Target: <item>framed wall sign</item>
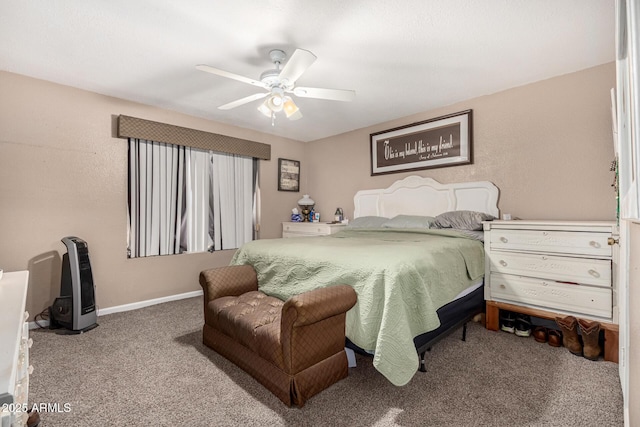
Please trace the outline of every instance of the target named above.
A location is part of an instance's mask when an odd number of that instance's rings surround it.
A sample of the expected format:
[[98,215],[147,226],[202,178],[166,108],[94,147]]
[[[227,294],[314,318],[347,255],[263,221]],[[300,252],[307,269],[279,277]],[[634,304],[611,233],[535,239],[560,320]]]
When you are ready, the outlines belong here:
[[290,191],[297,192],[299,191],[300,171],[300,161],[278,158],[278,191]]
[[371,134],[370,139],[371,161],[371,175],[376,175],[406,171],[452,166],[472,163],[472,109],[424,121]]

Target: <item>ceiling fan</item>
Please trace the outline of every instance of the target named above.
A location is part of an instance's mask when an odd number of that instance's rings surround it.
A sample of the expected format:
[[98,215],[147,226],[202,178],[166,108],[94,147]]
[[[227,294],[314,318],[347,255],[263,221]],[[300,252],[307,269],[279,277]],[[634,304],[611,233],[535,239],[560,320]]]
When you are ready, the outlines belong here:
[[276,67],[262,73],[259,80],[254,79],[226,71],[204,64],[197,65],[196,69],[256,86],[266,90],[217,107],[222,110],[228,110],[260,99],[267,98],[257,109],[272,120],[272,125],[275,125],[275,116],[277,112],[284,111],[289,120],[297,120],[303,116],[289,94],[301,97],[340,101],[352,101],[355,97],[355,91],[351,90],[317,88],[296,86],[296,81],[315,61],[317,57],[309,51],[302,49],[296,49],[284,66],[280,69],[286,58],[286,53],[279,49],[269,51],[269,57]]

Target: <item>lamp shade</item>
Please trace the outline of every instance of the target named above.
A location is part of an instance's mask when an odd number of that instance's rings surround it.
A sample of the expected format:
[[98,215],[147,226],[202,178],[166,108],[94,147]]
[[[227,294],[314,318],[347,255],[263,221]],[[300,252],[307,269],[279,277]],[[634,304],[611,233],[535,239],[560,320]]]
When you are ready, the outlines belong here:
[[258,110],[263,114],[268,117],[271,117],[273,113],[272,112],[268,105],[268,100],[265,100],[258,108]]
[[296,120],[302,117],[302,115],[299,110],[297,106],[291,98],[287,96],[284,99],[284,103],[283,108],[287,118],[291,120]]
[[279,94],[273,94],[268,98],[266,102],[268,107],[271,111],[276,112],[282,111],[284,102],[283,97]]
[[311,206],[315,205],[315,201],[310,198],[309,195],[305,194],[298,202],[298,205],[303,206]]

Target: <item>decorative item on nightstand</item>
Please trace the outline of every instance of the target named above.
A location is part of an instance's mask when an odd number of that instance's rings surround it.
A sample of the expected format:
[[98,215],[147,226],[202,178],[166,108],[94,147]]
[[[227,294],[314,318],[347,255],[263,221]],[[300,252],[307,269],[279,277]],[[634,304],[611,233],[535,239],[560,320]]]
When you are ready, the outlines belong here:
[[310,198],[308,194],[305,194],[302,199],[298,200],[298,206],[299,204],[301,210],[302,216],[304,222],[310,221],[309,215],[313,209],[315,204],[314,200]]
[[302,222],[303,220],[303,219],[297,208],[293,208],[292,210],[291,221],[294,222]]

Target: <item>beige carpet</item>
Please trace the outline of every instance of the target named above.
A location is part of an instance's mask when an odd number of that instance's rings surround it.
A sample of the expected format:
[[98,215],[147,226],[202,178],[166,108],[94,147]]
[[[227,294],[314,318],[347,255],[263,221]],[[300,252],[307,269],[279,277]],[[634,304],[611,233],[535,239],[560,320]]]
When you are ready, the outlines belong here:
[[99,327],[83,335],[61,335],[46,329],[32,331],[31,363],[35,367],[30,386],[30,403],[68,404],[70,412],[43,412],[41,427],[93,426],[520,426],[623,426],[622,400],[617,364],[602,361],[594,362],[571,355],[565,348],[555,348],[502,332],[489,332],[477,324],[470,324],[465,343],[457,333],[440,342],[427,356],[427,373],[418,372],[405,387],[394,387],[372,367],[371,359],[358,356],[358,367],[350,369],[349,377],[310,399],[304,408],[288,408],[245,373],[201,343],[202,305],[200,297],[99,317]]

